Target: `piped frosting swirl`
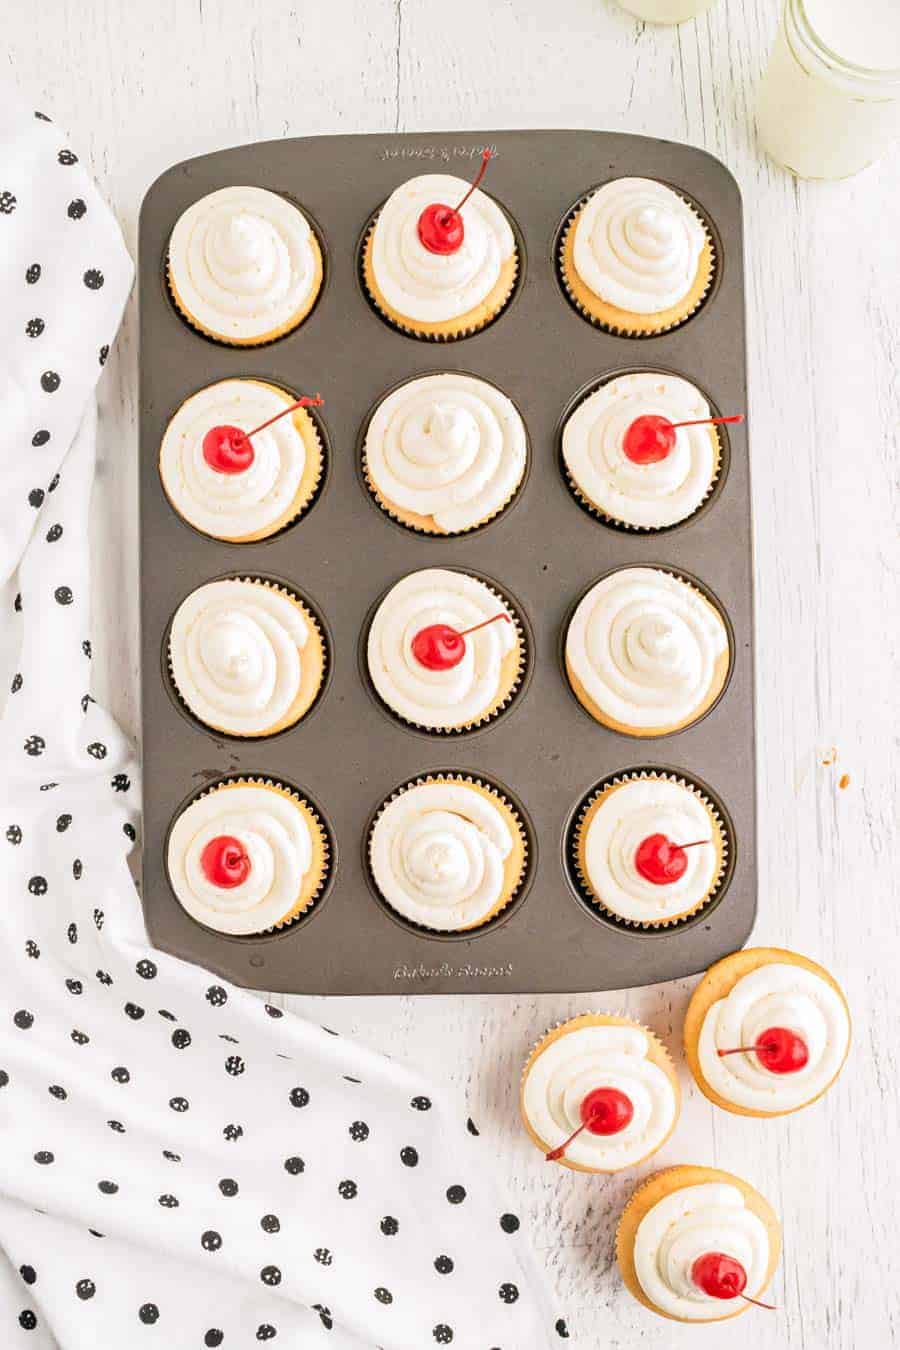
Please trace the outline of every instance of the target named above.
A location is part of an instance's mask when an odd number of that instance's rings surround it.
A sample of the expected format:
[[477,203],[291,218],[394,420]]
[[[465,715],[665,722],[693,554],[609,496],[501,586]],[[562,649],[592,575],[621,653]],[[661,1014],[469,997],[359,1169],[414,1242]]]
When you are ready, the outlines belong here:
[[739,1187],[725,1183],[703,1183],[674,1190],[657,1202],[644,1216],[637,1228],[634,1245],[634,1270],[643,1291],[656,1307],[673,1317],[691,1321],[715,1320],[737,1310],[733,1304],[707,1294],[693,1281],[691,1273],[697,1258],[710,1252],[721,1253],[738,1261],[747,1274],[747,1295],[757,1297],[766,1283],[771,1246],[765,1224],[747,1205]]
[[558,1035],[536,1054],[526,1072],[522,1090],[523,1110],[535,1133],[550,1149],[560,1146],[582,1123],[581,1106],[590,1093],[599,1088],[614,1088],[627,1095],[634,1109],[630,1122],[620,1132],[604,1136],[585,1130],[565,1149],[569,1162],[600,1171],[613,1171],[635,1164],[662,1145],[674,1123],[678,1107],[674,1086],[661,1067],[649,1058],[650,1038],[641,1027],[606,1024],[584,1025]]
[[[841,1068],[849,1045],[850,1025],[844,1001],[830,983],[812,971],[791,963],[769,962],[739,978],[726,997],[713,1003],[707,1012],[699,1035],[698,1056],[704,1079],[720,1097],[745,1109],[774,1113],[792,1110],[807,1104],[825,1090]],[[790,1073],[773,1073],[755,1052],[720,1057],[718,1051],[744,1045],[753,1047],[759,1034],[772,1027],[784,1027],[802,1038],[809,1056],[805,1067]]]
[[286,330],[311,307],[322,278],[321,252],[309,223],[300,209],[279,195],[257,187],[237,186],[217,190],[196,202],[180,216],[170,237],[168,260],[170,280],[179,306],[203,329],[227,342],[248,343]]
[[636,418],[648,415],[663,416],[673,423],[711,417],[709,405],[693,384],[676,376],[654,372],[641,372],[616,378],[595,391],[576,408],[564,427],[562,445],[565,465],[577,489],[598,509],[613,519],[638,528],[663,528],[688,518],[708,496],[717,473],[719,457],[717,435],[712,426],[679,427],[675,433],[675,446],[665,458],[652,463],[636,463],[627,457],[623,448],[626,431]]
[[476,189],[461,210],[465,233],[462,244],[453,254],[435,254],[426,249],[418,235],[418,221],[424,209],[435,202],[453,207],[469,192],[470,183],[453,175],[431,174],[414,177],[396,188],[380,210],[373,232],[371,262],[375,282],[386,302],[398,313],[414,321],[438,323],[461,317],[486,300],[500,279],[501,267],[515,254],[514,234],[502,210],[483,191]]
[[670,188],[651,179],[628,177],[613,180],[596,189],[580,212],[574,226],[574,261],[579,277],[594,294],[618,308],[640,314],[658,313],[673,307],[687,296],[696,278],[700,255],[708,237],[698,214]]
[[391,504],[418,517],[432,518],[438,529],[451,535],[472,528],[497,513],[514,494],[524,475],[528,442],[523,421],[511,400],[493,385],[469,375],[447,373],[419,377],[394,390],[378,405],[370,421],[365,438],[365,468],[371,484],[390,511]]
[[439,931],[463,930],[483,922],[502,902],[505,888],[505,861],[513,849],[513,837],[504,815],[485,794],[463,782],[435,781],[413,785],[391,798],[376,820],[371,833],[369,850],[372,873],[383,898],[399,913],[418,924]]
[[622,568],[597,582],[580,601],[570,623],[566,639],[566,660],[569,670],[603,714],[620,725],[641,729],[675,726],[699,714],[715,689],[721,663],[729,648],[725,623],[716,609],[690,585],[665,571],[646,567]]

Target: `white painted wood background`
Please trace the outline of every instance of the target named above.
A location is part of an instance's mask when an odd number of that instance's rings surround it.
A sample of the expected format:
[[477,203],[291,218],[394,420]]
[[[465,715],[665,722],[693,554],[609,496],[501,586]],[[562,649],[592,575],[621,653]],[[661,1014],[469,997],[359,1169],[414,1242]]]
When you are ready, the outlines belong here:
[[[793,946],[827,964],[844,983],[857,1032],[850,1065],[826,1101],[785,1121],[753,1121],[715,1111],[688,1083],[683,1121],[657,1163],[700,1162],[735,1170],[761,1188],[784,1217],[785,1253],[774,1287],[777,1314],[751,1311],[723,1332],[675,1326],[645,1312],[621,1289],[612,1259],[614,1225],[623,1201],[648,1167],[607,1182],[545,1166],[516,1123],[517,1079],[528,1046],[551,1022],[589,1007],[624,1007],[676,1046],[692,980],[613,996],[355,999],[329,1003],[328,1023],[438,1074],[452,1074],[528,1224],[579,1346],[624,1350],[729,1344],[731,1350],[881,1350],[900,1343],[900,1267],[895,1216],[898,1148],[898,957],[896,698],[899,560],[897,546],[900,164],[897,153],[856,179],[834,186],[799,183],[764,158],[754,140],[753,95],[777,21],[777,0],[720,0],[707,16],[674,30],[635,23],[609,0],[72,0],[7,0],[2,41],[8,72],[33,102],[65,126],[117,212],[134,251],[138,205],[147,186],[170,162],[240,142],[313,133],[535,126],[603,128],[657,134],[699,145],[722,157],[742,185],[746,210],[756,567],[761,892],[756,941]],[[95,528],[97,690],[133,734],[137,730],[136,316],[134,301],[101,386],[101,455]],[[299,997],[285,1002],[319,1018],[320,1001]],[[835,765],[821,764],[830,746],[839,749]]]

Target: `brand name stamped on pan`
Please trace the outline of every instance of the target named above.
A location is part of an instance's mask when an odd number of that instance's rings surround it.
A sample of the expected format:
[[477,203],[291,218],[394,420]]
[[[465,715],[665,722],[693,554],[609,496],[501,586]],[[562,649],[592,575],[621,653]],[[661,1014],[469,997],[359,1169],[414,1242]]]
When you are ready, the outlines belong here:
[[467,964],[455,966],[445,962],[436,966],[426,966],[422,963],[412,966],[402,963],[394,968],[393,977],[395,981],[442,978],[487,978],[492,977],[503,978],[510,977],[514,971],[511,963],[487,966]]
[[459,146],[440,145],[419,147],[415,146],[387,147],[382,148],[380,155],[381,160],[411,159],[448,163],[454,160],[470,160],[480,158],[485,149],[491,149],[492,158],[499,158],[495,145]]

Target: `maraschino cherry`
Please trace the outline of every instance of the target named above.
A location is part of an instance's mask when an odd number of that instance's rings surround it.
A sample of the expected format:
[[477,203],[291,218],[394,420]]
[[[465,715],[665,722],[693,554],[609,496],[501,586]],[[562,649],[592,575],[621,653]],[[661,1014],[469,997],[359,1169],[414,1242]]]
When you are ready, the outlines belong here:
[[809,1057],[808,1047],[805,1042],[799,1035],[788,1028],[775,1026],[765,1029],[759,1033],[753,1045],[736,1047],[717,1051],[719,1057],[737,1053],[755,1053],[764,1067],[771,1072],[778,1074],[787,1074],[799,1071],[807,1064]]
[[545,1161],[556,1161],[563,1157],[570,1144],[585,1130],[595,1135],[608,1136],[621,1132],[633,1120],[634,1108],[631,1099],[621,1090],[611,1087],[600,1087],[589,1092],[583,1100],[580,1107],[581,1125],[558,1147],[545,1154]]
[[486,147],[482,153],[482,162],[477,175],[468,191],[456,207],[438,203],[432,203],[425,207],[420,216],[417,225],[418,238],[427,251],[440,255],[449,255],[457,252],[464,242],[465,226],[461,211],[463,206],[482,181],[493,152]]
[[634,858],[634,865],[639,874],[646,880],[655,885],[664,885],[676,882],[683,876],[687,866],[687,849],[711,843],[711,840],[700,840],[682,844],[673,843],[664,833],[654,833],[644,838],[638,846]]
[[200,855],[200,865],[205,877],[212,885],[224,889],[231,889],[245,882],[251,871],[251,860],[242,842],[234,836],[222,835],[214,838],[205,845]]
[[214,426],[205,433],[202,444],[202,451],[205,462],[216,472],[230,474],[243,472],[250,468],[254,460],[254,451],[251,441],[252,437],[276,421],[300,408],[321,406],[323,401],[318,395],[313,398],[304,397],[289,405],[273,417],[249,431],[230,425]]
[[676,428],[698,425],[713,425],[743,422],[744,416],[713,417],[673,423],[665,416],[654,414],[643,414],[634,419],[625,431],[622,446],[625,456],[634,463],[643,465],[665,460],[676,444]]
[[710,1297],[725,1300],[741,1297],[757,1306],[774,1311],[774,1306],[746,1296],[744,1292],[747,1282],[746,1270],[738,1260],[720,1252],[707,1252],[696,1258],[691,1268],[691,1278],[693,1283]]
[[437,671],[451,669],[461,662],[466,651],[465,637],[470,634],[498,620],[512,621],[506,612],[501,612],[471,627],[461,631],[442,623],[429,625],[414,634],[411,646],[413,656],[424,668]]

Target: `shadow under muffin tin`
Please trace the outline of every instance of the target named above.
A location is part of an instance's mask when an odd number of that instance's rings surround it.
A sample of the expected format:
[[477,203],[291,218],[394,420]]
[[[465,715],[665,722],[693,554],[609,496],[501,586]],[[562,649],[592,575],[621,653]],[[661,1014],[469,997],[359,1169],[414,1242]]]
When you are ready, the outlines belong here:
[[[650,983],[694,973],[743,943],[753,923],[756,887],[749,465],[743,427],[722,438],[724,462],[713,493],[690,519],[663,532],[608,529],[576,503],[561,471],[558,449],[561,413],[602,380],[638,368],[679,373],[727,411],[746,411],[740,194],[726,169],[704,152],[649,139],[604,133],[523,131],[314,138],[247,146],[196,159],[167,171],[149,190],[141,213],[141,505],[144,780],[143,901],[149,930],[157,945],[242,983],[270,991],[323,993],[582,991]],[[658,744],[608,732],[578,707],[560,663],[560,637],[574,602],[598,577],[615,568],[644,565],[699,578],[718,598],[732,637],[732,676],[718,702],[702,720]],[[222,543],[188,528],[167,503],[158,478],[158,449],[166,424],[185,397],[214,380],[243,377],[323,395],[330,468],[314,509],[280,534],[249,546]],[[372,208],[409,177],[434,171],[473,178],[485,144],[497,150],[486,186],[514,223],[521,251],[518,286],[494,322],[465,340],[465,361],[450,360],[440,344],[394,331],[371,306],[359,278],[359,248]],[[522,413],[529,437],[529,470],[513,502],[484,526],[459,536],[424,536],[395,523],[375,503],[359,476],[359,430],[384,392],[410,379],[459,367],[500,387]],[[215,734],[187,717],[172,695],[160,656],[171,615],[190,590],[223,574],[270,577],[312,599],[325,624],[330,658],[328,681],[311,715],[276,737],[243,741]],[[408,727],[377,707],[361,654],[373,604],[403,575],[431,566],[454,568],[496,581],[523,619],[531,668],[507,711],[466,735],[435,734]],[[304,785],[333,837],[332,871],[324,895],[305,917],[275,935],[234,939],[200,927],[177,904],[165,874],[165,839],[178,809],[212,782],[239,775]],[[527,884],[497,920],[467,934],[433,934],[406,924],[374,897],[365,857],[367,824],[398,785],[439,771],[492,781],[522,808],[531,843]],[[638,765],[709,784],[729,829],[729,873],[710,905],[682,923],[652,933],[609,922],[580,897],[567,861],[568,828],[581,802],[599,783]],[[668,183],[697,205],[715,240],[717,267],[711,291],[690,321],[653,339],[653,359],[637,362],[635,342],[592,326],[569,305],[555,269],[557,234],[589,185],[632,174]],[[298,329],[263,347],[234,349],[206,339],[181,320],[168,295],[161,263],[174,221],[198,196],[240,182],[268,188],[298,202],[315,225],[326,263],[317,305]]]

